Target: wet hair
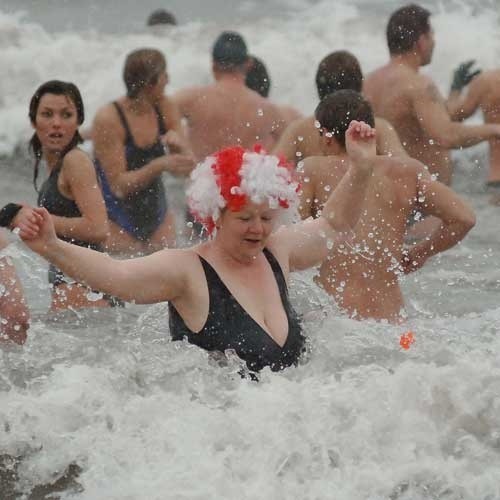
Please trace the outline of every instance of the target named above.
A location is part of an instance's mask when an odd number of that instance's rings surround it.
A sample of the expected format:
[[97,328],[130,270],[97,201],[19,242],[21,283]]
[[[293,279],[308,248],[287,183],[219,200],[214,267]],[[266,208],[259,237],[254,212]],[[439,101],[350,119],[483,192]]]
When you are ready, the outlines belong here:
[[429,18],[431,14],[427,9],[415,4],[410,4],[395,11],[391,16],[388,22],[386,32],[389,51],[391,55],[403,54],[411,50],[421,35],[427,34],[430,30]]
[[177,25],[177,21],[174,15],[168,11],[164,9],[157,9],[150,14],[147,20],[147,26],[164,25]]
[[345,51],[337,51],[331,53],[324,58],[319,64],[316,75],[316,84],[318,93],[320,100],[332,93],[339,90],[348,89],[361,92],[362,86],[363,76],[360,65],[356,57],[349,52]]
[[369,103],[365,100],[361,94],[353,90],[338,90],[324,98],[318,105],[315,111],[315,118],[319,123],[321,128],[332,134],[341,146],[345,148],[345,134],[352,120],[363,121],[373,127],[375,126],[373,111]]
[[229,71],[240,69],[248,60],[248,53],[246,44],[242,36],[236,32],[226,31],[220,34],[215,42],[212,51],[212,58],[214,63],[222,70]]
[[136,98],[142,89],[149,85],[156,84],[161,73],[165,71],[166,67],[166,61],[164,56],[159,50],[150,48],[142,48],[129,53],[126,59],[123,71],[123,77],[125,84],[128,98]]
[[267,98],[269,94],[270,90],[271,83],[270,78],[265,65],[260,59],[254,56],[250,56],[251,64],[250,68],[247,72],[245,82],[247,87],[259,93],[262,97]]
[[[31,99],[29,106],[29,118],[34,127],[36,124],[36,118],[39,105],[42,98],[45,94],[63,95],[70,99],[76,107],[78,125],[82,124],[85,118],[83,101],[79,89],[74,83],[57,80],[52,80],[42,84],[35,92]],[[42,145],[36,133],[34,133],[29,143],[29,149],[33,152],[35,159],[33,181],[34,186],[37,191],[37,179],[39,170],[39,166],[42,156]],[[78,130],[76,130],[75,134],[70,142],[62,152],[61,159],[70,151],[83,141]]]

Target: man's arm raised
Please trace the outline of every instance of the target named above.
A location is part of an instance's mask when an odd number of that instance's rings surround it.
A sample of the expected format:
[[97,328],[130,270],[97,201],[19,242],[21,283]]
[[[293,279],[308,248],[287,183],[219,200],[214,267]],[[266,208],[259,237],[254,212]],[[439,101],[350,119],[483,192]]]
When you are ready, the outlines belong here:
[[323,261],[327,256],[330,248],[339,240],[344,240],[351,232],[358,222],[365,197],[365,192],[372,174],[374,160],[376,156],[376,147],[375,130],[363,122],[352,121],[346,133],[346,148],[350,163],[349,169],[328,199],[322,210],[321,216],[314,220],[309,219],[279,230],[272,236],[271,245],[277,248],[279,253],[288,255],[289,268],[291,271],[309,268]]
[[180,250],[164,250],[142,258],[123,260],[113,259],[105,254],[64,242],[57,238],[50,214],[43,208],[34,208],[33,213],[37,219],[38,231],[34,236],[32,231],[25,228],[23,222],[18,225],[20,236],[27,246],[77,281],[85,284],[92,288],[128,301],[134,301],[138,303],[154,303],[178,298],[186,288],[187,273],[184,271],[188,268],[184,261],[187,257],[187,252]]

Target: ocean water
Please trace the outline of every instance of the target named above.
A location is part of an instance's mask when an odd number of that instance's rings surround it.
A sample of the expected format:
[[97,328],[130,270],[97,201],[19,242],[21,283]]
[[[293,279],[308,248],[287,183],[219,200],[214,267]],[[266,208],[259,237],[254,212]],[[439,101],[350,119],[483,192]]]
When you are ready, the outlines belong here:
[[[0,498],[49,498],[40,491],[29,496],[35,485],[53,483],[73,462],[81,468],[80,476],[60,497],[90,500],[241,499],[374,500],[500,500],[500,281],[499,210],[489,205],[483,190],[488,149],[483,145],[456,153],[455,188],[474,205],[479,223],[460,245],[430,261],[424,269],[404,279],[408,323],[399,327],[373,322],[360,323],[343,316],[312,282],[311,271],[294,276],[290,285],[292,299],[303,316],[310,349],[300,365],[281,373],[262,372],[259,384],[239,377],[240,362],[232,357],[223,366],[197,347],[169,341],[166,305],[106,311],[69,312],[57,317],[47,317],[48,294],[45,263],[15,240],[8,250],[22,277],[34,318],[25,347],[0,347],[0,456],[19,457],[15,496],[0,480]],[[121,70],[126,53],[140,46],[159,47],[167,55],[172,82],[167,91],[210,81],[209,48],[220,29],[233,28],[242,31],[252,52],[267,61],[273,82],[272,99],[310,113],[315,104],[314,75],[318,62],[331,50],[348,49],[358,56],[366,73],[387,60],[384,32],[387,15],[399,1],[317,1],[206,3],[197,10],[195,2],[173,2],[184,24],[160,36],[147,32],[139,23],[154,6],[148,2],[93,2],[0,0],[0,204],[17,199],[34,203],[30,163],[24,149],[31,132],[27,117],[28,100],[39,83],[54,77],[75,81],[83,92],[89,121],[99,106],[122,93]],[[494,67],[500,59],[498,2],[431,2],[437,44],[433,63],[425,69],[446,93],[455,64],[474,57],[482,67]],[[399,335],[411,329],[417,340],[407,352],[399,348]],[[80,20],[77,28],[66,19]]]

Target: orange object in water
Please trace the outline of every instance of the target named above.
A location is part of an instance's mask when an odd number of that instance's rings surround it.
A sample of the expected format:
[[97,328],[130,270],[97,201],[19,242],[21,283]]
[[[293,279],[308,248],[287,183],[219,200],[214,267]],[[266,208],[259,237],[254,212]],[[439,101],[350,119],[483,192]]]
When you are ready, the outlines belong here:
[[415,342],[415,341],[413,332],[410,331],[405,333],[400,336],[400,345],[403,349],[407,350],[411,347],[409,346]]

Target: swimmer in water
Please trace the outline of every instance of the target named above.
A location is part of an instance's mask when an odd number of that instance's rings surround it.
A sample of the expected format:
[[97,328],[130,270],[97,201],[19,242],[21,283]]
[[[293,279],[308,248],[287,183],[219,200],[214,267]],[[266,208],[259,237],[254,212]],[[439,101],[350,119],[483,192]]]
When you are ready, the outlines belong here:
[[303,350],[304,340],[299,322],[289,302],[286,283],[290,272],[308,268],[318,264],[326,258],[330,244],[337,246],[356,225],[375,159],[375,131],[367,124],[353,121],[346,133],[346,149],[349,160],[349,168],[323,207],[322,215],[316,219],[278,227],[281,214],[297,202],[298,185],[293,179],[293,171],[274,156],[233,147],[210,156],[193,171],[187,194],[191,210],[212,234],[212,238],[198,246],[185,249],[165,249],[148,256],[129,260],[115,260],[109,256],[69,244],[57,238],[50,217],[44,209],[34,209],[28,216],[37,219],[36,226],[19,221],[18,225],[21,237],[30,248],[78,280],[106,293],[115,294],[124,300],[145,303],[169,301],[171,337],[175,340],[186,338],[190,342],[210,351],[234,350],[250,369],[256,371],[266,366],[278,370],[297,363]]
[[168,79],[166,60],[162,53],[155,49],[146,48],[133,51],[126,58],[123,75],[127,94],[97,111],[92,128],[96,170],[99,176],[109,218],[109,236],[105,243],[108,251],[127,252],[147,252],[167,246],[175,246],[175,226],[172,211],[169,207],[161,176],[164,171],[180,177],[188,176],[195,164],[189,147],[184,139],[178,109],[171,99],[164,94]]
[[433,30],[430,23],[430,12],[422,7],[412,4],[396,10],[391,16],[387,26],[387,41],[390,54],[390,62],[368,75],[364,84],[364,93],[371,104],[376,115],[385,118],[394,126],[408,154],[428,167],[430,172],[437,175],[440,182],[450,185],[452,176],[452,168],[451,149],[468,147],[483,141],[500,138],[500,124],[466,125],[452,121],[448,112],[445,101],[435,84],[428,76],[419,72],[420,67],[428,65],[431,61],[435,43]]
[[[268,98],[271,87],[271,80],[266,67],[262,60],[254,56],[250,56],[250,63],[249,68],[246,74],[245,84],[249,88],[260,94],[263,98]],[[278,107],[281,115],[281,129],[285,130],[290,123],[302,117],[302,115],[294,108],[290,106],[279,105]]]
[[[396,323],[401,321],[404,302],[399,283],[400,274],[416,271],[432,256],[453,246],[462,240],[475,223],[474,212],[458,195],[445,185],[433,179],[424,166],[416,160],[405,158],[378,156],[373,161],[374,168],[362,204],[360,217],[355,229],[355,237],[349,244],[334,247],[320,267],[318,282],[350,316],[360,319],[386,320]],[[309,157],[304,162],[300,211],[302,218],[317,217],[322,211],[331,191],[337,187],[350,167],[350,158],[346,150],[345,133],[350,119],[361,120],[373,125],[374,119],[370,105],[358,92],[343,90],[334,93],[321,101],[316,110],[315,116],[321,127],[317,132],[323,145],[323,156]],[[432,215],[438,218],[440,225],[428,238],[410,248],[406,254],[403,248],[408,218],[412,212],[418,212],[421,216]]]
[[[455,71],[447,106],[452,119],[463,120],[471,116],[480,108],[486,123],[500,124],[500,69],[493,69],[479,74],[478,70],[472,71],[473,60],[463,64]],[[492,195],[491,202],[495,205],[500,205],[500,139],[491,139],[489,143],[490,150],[489,167],[486,185],[487,191]],[[462,95],[462,89],[470,82],[466,95]]]
[[212,50],[212,71],[216,83],[208,85],[184,89],[174,94],[174,99],[187,123],[188,136],[197,160],[201,160],[214,151],[237,144],[250,149],[255,143],[259,143],[269,150],[278,138],[280,133],[281,116],[278,108],[268,100],[245,86],[246,75],[250,62],[245,41],[237,32],[223,32],[217,39]]
[[[94,167],[89,157],[78,147],[81,142],[79,127],[84,122],[84,107],[81,95],[78,89],[73,83],[53,80],[44,83],[36,90],[30,102],[29,117],[35,132],[30,142],[31,148],[35,157],[34,174],[34,183],[38,193],[38,205],[45,208],[50,215],[58,237],[72,244],[100,250],[108,235],[108,222],[104,203],[99,187]],[[54,266],[49,266],[48,281],[53,286],[51,306],[52,311],[69,308],[93,307],[107,307],[115,302],[109,297],[102,297],[95,300],[89,299],[89,288],[75,283]],[[43,159],[49,175],[43,184],[37,189],[37,180],[39,165]],[[9,223],[11,229],[23,215],[23,211],[30,211],[25,207],[20,207],[19,211]]]
[[[360,65],[355,56],[346,51],[335,51],[323,58],[317,69],[315,81],[320,101],[332,93],[343,89],[362,92],[363,76]],[[315,116],[309,116],[294,121],[286,128],[274,150],[275,154],[283,154],[288,161],[298,162],[310,156],[317,156],[322,154],[322,145],[315,122]],[[397,134],[391,124],[382,118],[375,117],[375,128],[377,132],[377,153],[395,156],[407,156]]]

